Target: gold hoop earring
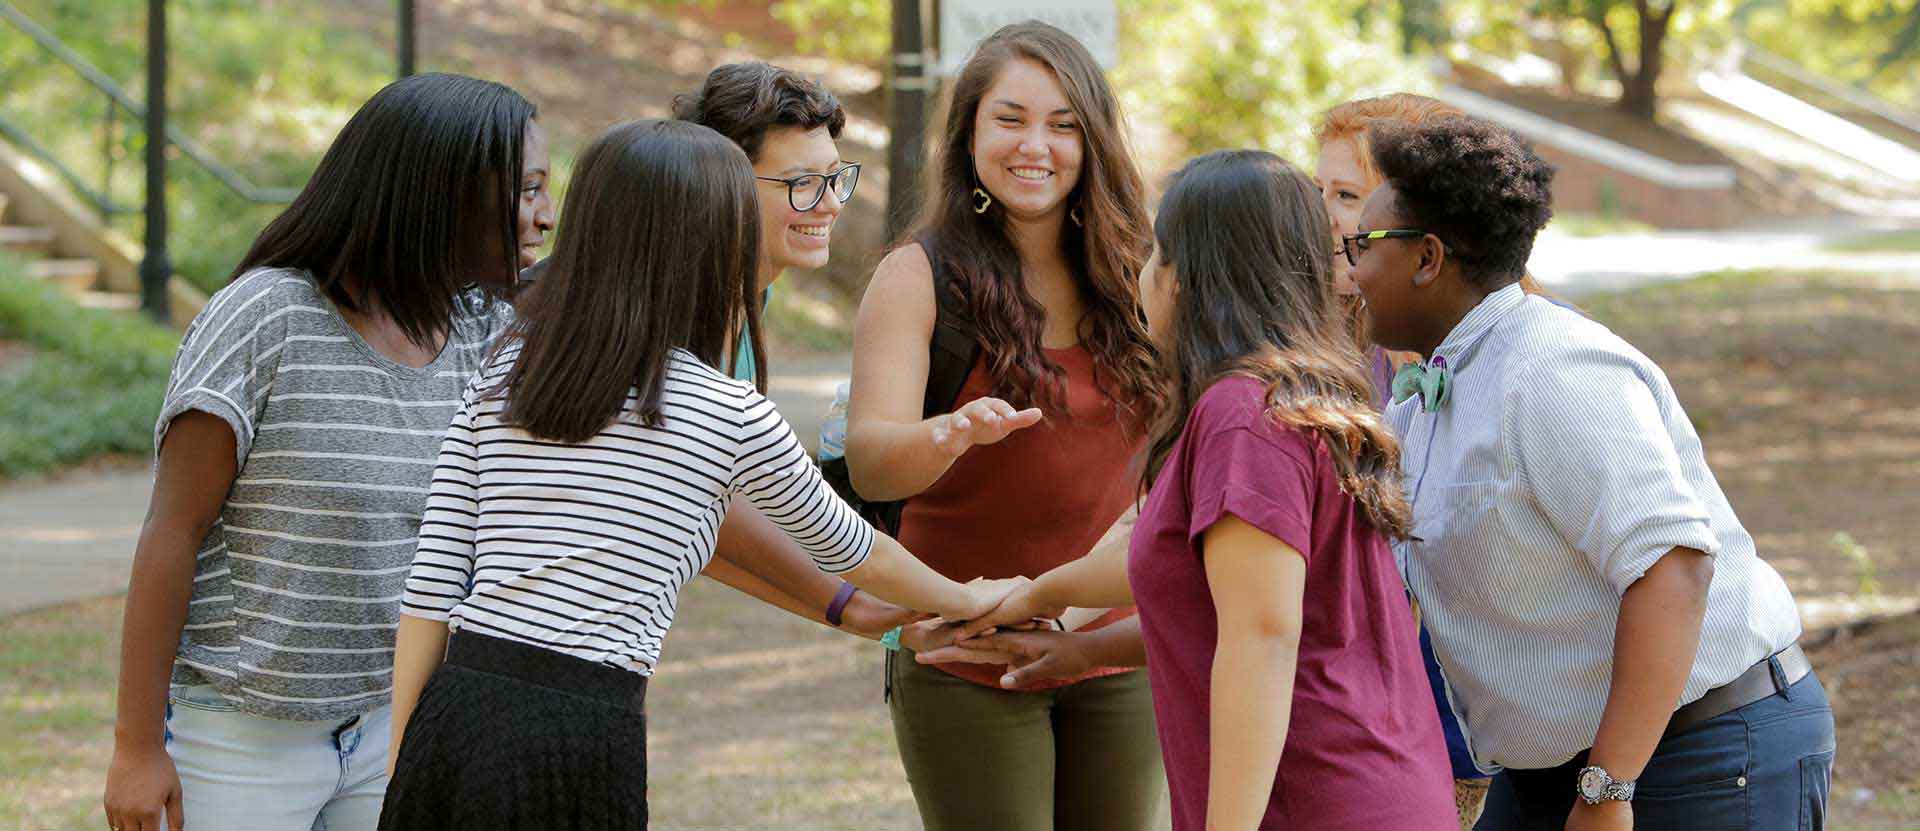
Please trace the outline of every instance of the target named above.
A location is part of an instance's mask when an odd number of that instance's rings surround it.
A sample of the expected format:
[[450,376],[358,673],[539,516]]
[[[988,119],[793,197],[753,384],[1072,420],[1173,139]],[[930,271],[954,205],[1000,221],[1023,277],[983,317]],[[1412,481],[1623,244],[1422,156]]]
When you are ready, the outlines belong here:
[[1083,227],[1083,222],[1076,206],[1069,210],[1069,220],[1077,227]]
[[972,192],[975,202],[972,208],[976,214],[983,214],[992,206],[993,200],[990,194],[980,187],[976,187]]

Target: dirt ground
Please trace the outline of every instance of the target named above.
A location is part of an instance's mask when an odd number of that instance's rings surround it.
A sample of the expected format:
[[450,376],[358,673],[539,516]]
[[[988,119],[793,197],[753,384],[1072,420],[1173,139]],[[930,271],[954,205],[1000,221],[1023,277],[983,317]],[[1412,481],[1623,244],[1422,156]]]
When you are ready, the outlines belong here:
[[1843,828],[1920,828],[1920,775],[1912,764],[1920,755],[1920,613],[1834,628],[1837,622],[1911,609],[1920,598],[1920,550],[1912,534],[1920,503],[1920,362],[1911,351],[1920,341],[1920,283],[1906,280],[1798,275],[1725,275],[1579,301],[1587,310],[1663,365],[1707,446],[1710,465],[1762,554],[1789,582],[1809,624],[1812,659],[1834,701],[1839,742],[1832,801]]

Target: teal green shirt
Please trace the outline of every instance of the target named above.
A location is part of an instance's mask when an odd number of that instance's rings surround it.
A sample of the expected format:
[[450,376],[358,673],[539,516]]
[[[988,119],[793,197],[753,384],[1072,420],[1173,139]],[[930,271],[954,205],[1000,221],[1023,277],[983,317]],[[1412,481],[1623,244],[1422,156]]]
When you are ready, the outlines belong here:
[[738,346],[738,358],[731,374],[734,379],[752,383],[755,379],[757,366],[749,331],[742,329]]
[[[757,361],[754,353],[749,331],[744,328],[740,332],[738,348],[738,358],[732,373],[733,379],[754,383],[757,369]],[[761,299],[763,315],[771,292],[771,287],[763,292]]]

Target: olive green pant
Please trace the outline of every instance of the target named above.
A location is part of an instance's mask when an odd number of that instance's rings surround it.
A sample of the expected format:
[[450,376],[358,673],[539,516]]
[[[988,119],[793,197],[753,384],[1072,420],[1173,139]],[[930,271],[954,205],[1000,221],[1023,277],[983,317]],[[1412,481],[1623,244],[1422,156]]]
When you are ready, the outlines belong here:
[[1164,772],[1146,672],[1134,671],[1040,692],[1011,692],[982,686],[918,663],[904,650],[891,661],[889,703],[900,753],[926,831],[1147,831],[1170,828]]

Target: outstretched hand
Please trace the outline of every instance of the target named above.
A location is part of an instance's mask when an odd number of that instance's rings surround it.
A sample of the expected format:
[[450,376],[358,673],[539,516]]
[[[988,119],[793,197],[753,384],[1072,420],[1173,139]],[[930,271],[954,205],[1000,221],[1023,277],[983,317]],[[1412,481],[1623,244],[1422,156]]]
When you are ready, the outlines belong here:
[[955,642],[950,645],[917,653],[916,660],[924,664],[956,662],[1008,665],[1011,669],[1000,678],[1002,688],[1012,689],[1035,682],[1076,677],[1092,669],[1094,664],[1085,648],[1087,636],[1080,633],[1039,630],[1028,632],[1004,632]]
[[968,403],[937,421],[933,429],[933,443],[940,451],[956,458],[974,446],[995,444],[1015,431],[1037,424],[1043,418],[1039,408],[1017,410],[1001,399],[983,396]]

